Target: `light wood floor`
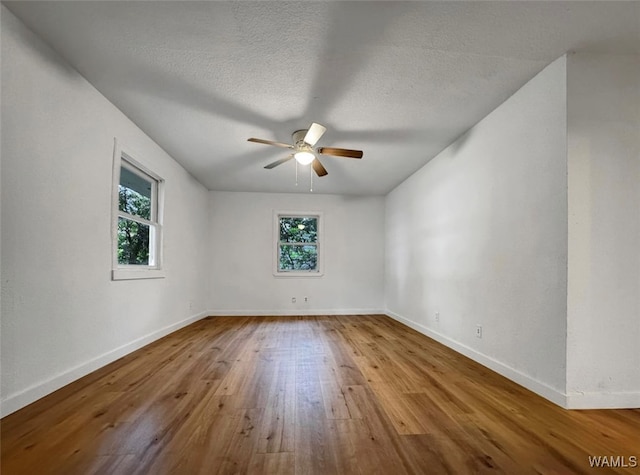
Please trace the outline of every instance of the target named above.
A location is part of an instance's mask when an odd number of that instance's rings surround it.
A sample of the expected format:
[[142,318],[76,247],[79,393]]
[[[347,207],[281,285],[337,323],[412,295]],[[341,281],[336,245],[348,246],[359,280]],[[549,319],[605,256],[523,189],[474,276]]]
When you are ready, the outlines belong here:
[[[565,411],[462,356],[384,316],[319,317],[209,317],[148,346],[1,420],[2,474],[188,474],[241,473],[298,474],[509,473],[612,473],[611,469],[590,469],[589,456],[622,456],[627,465],[640,455],[640,410]],[[617,470],[640,475],[640,467]]]

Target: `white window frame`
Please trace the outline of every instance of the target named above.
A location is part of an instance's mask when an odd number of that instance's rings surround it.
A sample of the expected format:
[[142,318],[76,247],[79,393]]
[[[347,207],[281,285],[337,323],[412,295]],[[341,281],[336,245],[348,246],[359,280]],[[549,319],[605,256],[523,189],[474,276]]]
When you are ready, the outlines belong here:
[[[164,180],[134,157],[138,155],[122,145],[116,138],[114,142],[113,167],[112,202],[112,280],[154,279],[166,277],[162,267],[163,261],[163,226],[164,194]],[[151,265],[124,265],[118,263],[118,220],[121,216],[150,226],[150,252]],[[121,167],[125,168],[147,180],[151,179],[152,185],[152,220],[147,220],[138,216],[133,216],[119,210],[119,195],[120,173]]]
[[[318,211],[289,211],[273,210],[273,274],[275,277],[290,278],[311,278],[322,277],[324,274],[324,217],[322,212]],[[317,240],[316,244],[317,252],[317,266],[315,270],[303,271],[281,271],[279,267],[280,237],[280,217],[312,217],[317,218]]]

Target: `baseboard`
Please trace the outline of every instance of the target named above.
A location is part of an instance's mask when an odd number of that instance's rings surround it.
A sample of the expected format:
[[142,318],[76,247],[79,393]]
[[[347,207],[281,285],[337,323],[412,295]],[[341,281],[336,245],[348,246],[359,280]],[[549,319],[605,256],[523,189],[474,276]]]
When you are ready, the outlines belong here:
[[447,337],[424,326],[401,316],[391,311],[387,310],[385,314],[415,330],[439,342],[465,356],[498,373],[535,393],[564,408],[567,408],[567,396],[563,393],[533,378],[471,348]]
[[569,392],[567,395],[567,408],[572,409],[636,409],[640,408],[640,392],[597,393],[591,393]]
[[144,336],[65,371],[47,380],[34,385],[24,390],[9,396],[0,402],[0,418],[16,411],[82,377],[146,345],[209,315],[209,311],[205,311],[155,331]]
[[333,315],[376,315],[385,314],[385,311],[381,309],[372,309],[352,308],[350,309],[281,309],[263,310],[234,310],[222,309],[209,311],[209,315],[214,316],[310,316]]

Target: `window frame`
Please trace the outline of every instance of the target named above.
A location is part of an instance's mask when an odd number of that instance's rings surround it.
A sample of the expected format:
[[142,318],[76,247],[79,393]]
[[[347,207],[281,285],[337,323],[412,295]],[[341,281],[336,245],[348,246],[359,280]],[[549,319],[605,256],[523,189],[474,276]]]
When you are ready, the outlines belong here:
[[[291,211],[273,210],[273,273],[274,277],[285,278],[297,277],[312,278],[322,277],[324,274],[324,251],[323,247],[324,241],[324,236],[323,232],[324,226],[324,217],[322,212],[318,211]],[[279,263],[281,241],[280,243],[280,217],[305,218],[317,218],[317,239],[315,244],[317,251],[316,269],[306,271],[296,270],[292,271],[280,270]]]
[[[112,196],[112,280],[155,279],[165,277],[163,266],[163,222],[164,200],[164,179],[147,167],[137,159],[138,155],[122,145],[116,138],[114,142]],[[153,265],[118,264],[118,222],[121,217],[146,225],[150,227],[150,258],[153,262]],[[152,183],[151,198],[151,220],[127,213],[119,209],[119,191],[121,167]]]

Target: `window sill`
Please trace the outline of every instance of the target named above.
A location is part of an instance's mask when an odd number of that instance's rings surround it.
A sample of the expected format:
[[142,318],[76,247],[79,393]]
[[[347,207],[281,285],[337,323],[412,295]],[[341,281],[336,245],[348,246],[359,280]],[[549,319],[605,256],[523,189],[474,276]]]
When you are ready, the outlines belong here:
[[273,272],[274,277],[279,278],[318,278],[324,275],[322,272]]
[[164,270],[160,269],[153,269],[146,268],[142,269],[116,269],[112,270],[112,280],[126,280],[149,279],[156,279],[165,278],[165,274]]

